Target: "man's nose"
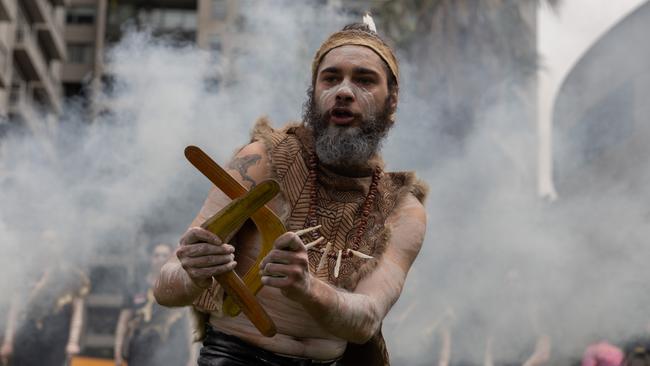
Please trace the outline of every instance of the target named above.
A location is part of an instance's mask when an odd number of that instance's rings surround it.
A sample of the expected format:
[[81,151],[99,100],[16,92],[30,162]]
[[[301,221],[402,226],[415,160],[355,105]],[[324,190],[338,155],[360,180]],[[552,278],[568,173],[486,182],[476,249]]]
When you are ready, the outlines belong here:
[[339,88],[336,93],[336,101],[339,102],[344,102],[348,103],[354,101],[354,94],[350,86],[349,86],[347,82],[342,84]]

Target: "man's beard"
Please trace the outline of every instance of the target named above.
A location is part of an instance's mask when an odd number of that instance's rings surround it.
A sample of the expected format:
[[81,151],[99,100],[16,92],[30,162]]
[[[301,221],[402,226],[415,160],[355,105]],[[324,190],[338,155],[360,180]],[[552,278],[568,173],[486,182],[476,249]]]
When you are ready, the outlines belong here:
[[359,127],[339,126],[329,123],[330,116],[328,111],[320,111],[313,98],[313,92],[308,90],[308,100],[304,103],[303,120],[306,125],[312,128],[315,142],[315,150],[319,160],[327,166],[342,168],[366,167],[370,159],[380,150],[382,141],[392,125],[390,102],[390,96],[386,98],[383,108],[377,113],[362,120]]

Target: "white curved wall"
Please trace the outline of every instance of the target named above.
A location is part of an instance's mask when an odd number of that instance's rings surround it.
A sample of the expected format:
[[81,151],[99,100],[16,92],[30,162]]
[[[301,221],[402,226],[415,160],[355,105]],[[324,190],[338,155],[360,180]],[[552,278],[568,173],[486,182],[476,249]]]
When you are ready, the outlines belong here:
[[564,79],[583,53],[587,51],[592,44],[622,19],[648,0],[563,0],[562,4],[557,11],[543,5],[538,14],[538,52],[542,58],[539,76],[538,93],[538,193],[543,197],[553,199],[557,196],[553,185],[552,168],[552,112],[555,98]]

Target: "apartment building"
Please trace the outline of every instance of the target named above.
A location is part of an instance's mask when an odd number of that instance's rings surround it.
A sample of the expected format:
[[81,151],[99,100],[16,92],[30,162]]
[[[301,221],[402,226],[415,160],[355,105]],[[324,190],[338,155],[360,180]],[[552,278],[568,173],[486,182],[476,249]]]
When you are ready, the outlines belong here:
[[105,74],[104,55],[106,48],[120,39],[125,28],[150,29],[154,35],[166,37],[179,43],[191,42],[220,54],[232,52],[234,42],[229,39],[235,32],[231,25],[237,21],[238,1],[234,0],[82,0],[0,0],[0,118],[4,121],[10,119],[19,123],[36,124],[42,115],[59,115],[62,111],[64,98],[80,96],[89,100],[100,87],[102,78]]
[[105,38],[107,0],[70,0],[66,10],[66,26],[64,36],[68,54],[68,58],[62,69],[62,79],[64,94],[68,98],[80,95],[90,97],[86,91],[99,87],[99,81],[95,76],[102,74],[103,66],[103,53]]
[[[231,25],[237,20],[238,0],[70,0],[66,8],[66,20],[65,39],[68,57],[62,71],[62,84],[67,98],[80,98],[89,102],[90,114],[111,110],[111,106],[93,105],[93,94],[112,83],[111,65],[104,58],[106,51],[123,37],[125,30],[134,29],[147,29],[154,35],[182,45],[190,43],[221,53],[231,48],[233,43],[227,38],[235,32]],[[124,289],[129,287],[138,276],[139,263],[138,259],[141,254],[133,243],[106,245],[106,252],[97,253],[88,263],[90,276],[93,286],[86,302],[87,320],[82,339],[83,354],[107,359],[113,356],[114,333],[120,309],[125,304]],[[136,246],[145,248],[148,244],[147,233],[143,233],[144,238]],[[223,61],[215,57],[215,62]]]
[[67,56],[63,33],[66,0],[0,0],[0,115],[6,124],[8,118],[18,126],[27,126],[33,129],[40,129],[39,121],[49,120],[38,116],[58,115],[62,110],[62,101],[61,67]]
[[[90,103],[106,78],[107,71],[104,62],[105,48],[120,40],[124,29],[129,27],[138,29],[149,28],[154,35],[166,37],[179,43],[191,42],[214,53],[215,79],[225,79],[237,73],[231,72],[232,60],[246,42],[242,15],[239,8],[254,0],[24,0],[0,0],[0,121],[6,122],[8,118],[20,124],[37,126],[42,117],[60,115],[65,98],[80,97]],[[360,14],[372,6],[372,1],[361,1],[343,2],[339,0],[321,1]]]
[[93,96],[105,84],[110,82],[110,71],[105,63],[104,56],[107,48],[119,41],[125,29],[150,29],[155,36],[167,37],[180,42],[195,42],[197,30],[196,23],[197,13],[196,0],[121,0],[117,1],[97,0],[71,0],[66,9],[66,23],[65,38],[69,58],[63,68],[62,79],[66,98],[80,97],[87,102],[92,109],[91,115],[104,107],[92,106]]
[[[69,4],[66,8],[67,23],[65,37],[69,58],[63,69],[62,79],[66,97],[82,96],[88,99],[92,99],[91,95],[99,90],[103,82],[110,83],[110,68],[105,65],[103,59],[106,49],[120,40],[127,29],[147,29],[155,36],[165,38],[173,43],[184,44],[190,43],[214,52],[215,70],[225,70],[237,49],[236,45],[242,41],[241,17],[238,13],[243,1],[235,0],[120,0],[116,1],[98,0],[70,0]],[[221,77],[215,72],[216,77]]]

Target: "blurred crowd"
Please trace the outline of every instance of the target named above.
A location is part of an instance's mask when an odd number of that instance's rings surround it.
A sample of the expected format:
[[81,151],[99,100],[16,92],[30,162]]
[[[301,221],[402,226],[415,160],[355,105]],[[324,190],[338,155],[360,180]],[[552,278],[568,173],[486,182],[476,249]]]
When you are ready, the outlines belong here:
[[[541,323],[536,304],[528,298],[525,285],[516,269],[506,272],[501,288],[495,288],[492,297],[513,305],[486,322],[481,316],[459,318],[452,305],[447,308],[431,329],[431,337],[437,339],[434,354],[438,366],[530,366],[543,365],[594,366],[650,366],[650,337],[639,336],[620,339],[616,341],[597,340],[586,346],[583,354],[577,354],[570,360],[553,357],[553,343],[562,341],[551,337],[546,325]],[[28,288],[28,291],[15,291],[0,310],[0,364],[5,366],[62,365],[80,365],[73,360],[83,354],[86,299],[93,285],[84,270],[71,263],[52,245],[52,252],[48,254],[48,264],[33,278],[16,280],[16,288]],[[172,245],[161,243],[150,246],[145,269],[123,292],[123,303],[117,319],[110,330],[114,337],[113,358],[104,362],[111,365],[150,366],[156,365],[175,366],[196,365],[197,345],[193,345],[188,309],[162,307],[156,303],[152,290],[161,267],[175,253]],[[44,232],[41,239],[54,242],[58,240],[54,232]],[[517,324],[517,335],[512,333],[512,323]],[[483,332],[467,331],[480,328]],[[481,306],[490,306],[485,300]]]
[[[30,283],[16,282],[16,288],[27,288],[27,291],[15,291],[6,305],[1,308],[0,365],[9,366],[49,366],[80,365],[83,354],[86,301],[93,285],[85,271],[67,260],[54,249],[45,267],[32,279],[21,279]],[[115,335],[113,360],[105,360],[105,364],[140,366],[166,365],[173,366],[196,365],[191,342],[191,329],[187,309],[174,309],[162,307],[155,302],[152,289],[161,267],[173,253],[173,247],[168,244],[156,244],[149,250],[148,269],[144,275],[139,276],[124,290],[123,301],[118,319],[108,333]],[[41,239],[56,242],[56,235],[46,231]]]

